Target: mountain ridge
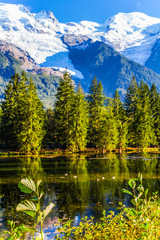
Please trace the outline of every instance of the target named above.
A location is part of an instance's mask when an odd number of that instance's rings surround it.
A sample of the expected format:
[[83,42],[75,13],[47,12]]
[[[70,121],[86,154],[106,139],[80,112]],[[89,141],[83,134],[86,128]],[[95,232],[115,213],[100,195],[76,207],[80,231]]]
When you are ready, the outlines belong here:
[[138,81],[143,80],[150,85],[154,82],[160,91],[160,62],[158,57],[160,54],[159,40],[160,36],[160,19],[151,17],[143,13],[133,12],[135,13],[119,13],[109,18],[102,24],[90,21],[80,21],[79,23],[71,22],[61,24],[51,11],[42,11],[38,13],[31,13],[27,8],[22,5],[0,3],[0,78],[0,94],[2,98],[5,85],[9,79],[9,74],[13,74],[15,70],[19,72],[25,70],[35,81],[41,99],[47,108],[54,106],[56,90],[60,77],[61,78],[66,67],[71,74],[76,83],[81,82],[85,92],[95,74],[100,81],[101,79],[107,94],[111,96],[117,87],[122,94],[124,92],[134,74]]
[[[81,21],[78,23],[71,22],[65,23],[60,23],[55,17],[53,13],[49,11],[47,12],[42,10],[40,13],[30,13],[28,9],[22,5],[0,3],[0,31],[1,33],[0,40],[15,44],[23,50],[29,53],[30,56],[39,64],[45,62],[47,57],[49,57],[61,52],[68,52],[68,46],[63,43],[62,38],[67,34],[72,34],[75,36],[86,36],[94,41],[102,41],[121,53],[128,58],[144,65],[151,54],[151,50],[156,41],[160,36],[160,19],[148,16],[146,14],[137,12],[131,13],[119,13],[106,20],[104,24],[88,21]],[[55,62],[53,62],[54,66],[57,67]],[[10,35],[6,34],[10,32]],[[30,48],[27,46],[30,45]]]

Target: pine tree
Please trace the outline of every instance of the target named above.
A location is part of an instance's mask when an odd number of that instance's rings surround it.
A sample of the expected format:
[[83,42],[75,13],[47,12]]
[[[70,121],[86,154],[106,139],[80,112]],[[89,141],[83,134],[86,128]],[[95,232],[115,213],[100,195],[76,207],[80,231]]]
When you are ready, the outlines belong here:
[[156,86],[153,83],[150,91],[150,102],[152,114],[154,126],[154,129],[155,135],[157,139],[157,144],[160,145],[160,95],[158,94]]
[[6,88],[4,96],[4,100],[2,102],[2,138],[9,149],[18,149],[19,147],[18,135],[21,130],[21,122],[24,117],[21,113],[21,109],[22,103],[24,100],[24,94],[26,86],[26,84],[19,74],[15,72],[15,75],[11,77],[11,78]]
[[102,83],[97,81],[96,77],[93,78],[95,79],[93,79],[90,87],[88,99],[89,107],[89,129],[88,134],[90,145],[90,146],[94,147],[98,147],[99,143],[99,135],[102,130],[102,126],[101,124],[103,121],[103,112],[104,102],[105,96],[104,98]]
[[64,148],[69,148],[72,143],[74,126],[73,125],[73,117],[74,119],[73,112],[73,108],[75,96],[75,92],[72,80],[67,70],[64,74],[63,79],[60,80],[60,82],[59,86],[57,90],[56,98],[57,98],[55,105],[55,112],[56,136],[56,141],[58,146]]
[[2,109],[0,105],[0,148],[2,145]]
[[125,110],[120,99],[120,97],[118,91],[116,90],[114,95],[113,96],[113,103],[112,101],[113,109],[113,113],[117,123],[118,135],[118,142],[117,146],[119,149],[121,153],[122,149],[126,147],[128,141],[127,137],[128,131],[128,123]]
[[136,135],[137,133],[136,145],[142,148],[145,148],[150,146],[156,144],[156,137],[154,133],[154,125],[151,108],[150,101],[150,94],[148,85],[143,83],[143,81],[141,81],[139,89],[139,96],[136,111],[135,117]]
[[109,100],[108,105],[103,107],[102,112],[102,116],[100,120],[101,126],[100,130],[98,134],[99,138],[98,139],[98,147],[99,147],[103,150],[107,150],[111,151],[115,149],[118,143],[118,135],[117,120],[115,116],[114,115],[113,107],[112,102],[112,100]]
[[153,120],[150,103],[150,96],[149,89],[148,85],[143,83],[143,81],[142,80],[139,87],[137,83],[134,79],[133,79],[127,91],[125,103],[126,108],[127,116],[129,119],[129,131],[130,143],[132,146],[137,147],[145,148],[152,145],[156,144],[156,137],[154,133],[154,127]]
[[46,114],[46,125],[45,123],[46,129],[46,133],[45,138],[43,142],[43,146],[52,149],[55,144],[55,112],[51,109],[47,109]]
[[131,146],[136,146],[137,140],[136,141],[137,133],[136,134],[137,127],[137,123],[135,119],[137,107],[139,95],[139,87],[137,82],[134,76],[132,80],[130,83],[129,87],[127,88],[124,105],[126,110],[126,116],[128,120],[128,141]]
[[78,89],[75,96],[74,106],[74,110],[73,129],[73,136],[71,146],[72,149],[83,151],[85,149],[87,142],[88,121],[89,120],[88,111],[88,107],[82,87],[79,85]]
[[20,149],[22,152],[29,153],[33,151],[34,153],[38,153],[40,151],[42,143],[45,133],[44,125],[45,119],[45,112],[43,108],[43,106],[37,94],[36,89],[31,79],[27,87],[27,92],[25,100],[25,108],[23,111],[24,117],[25,115],[25,119],[23,122],[21,130],[19,134],[18,135],[20,145]]
[[28,80],[24,72],[20,75],[16,73],[11,79],[6,87],[4,100],[2,103],[2,136],[3,140],[8,148],[15,150],[20,150],[26,153],[33,151],[37,152],[40,148],[42,139],[44,135],[43,129],[44,117],[44,112],[42,104],[39,99],[37,95],[36,90],[31,80],[28,85]]

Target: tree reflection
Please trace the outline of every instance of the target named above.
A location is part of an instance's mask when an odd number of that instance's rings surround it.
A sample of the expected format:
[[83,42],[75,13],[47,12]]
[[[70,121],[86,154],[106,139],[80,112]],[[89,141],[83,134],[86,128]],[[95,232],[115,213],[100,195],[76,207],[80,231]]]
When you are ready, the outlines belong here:
[[43,178],[45,174],[44,173],[41,163],[41,159],[40,158],[22,157],[23,158],[15,159],[18,163],[17,167],[16,174],[13,179],[16,177],[16,181],[13,183],[11,182],[12,180],[6,184],[1,185],[1,195],[3,195],[1,206],[4,211],[4,222],[5,224],[10,220],[16,221],[16,223],[20,223],[25,222],[29,223],[31,219],[22,213],[20,213],[16,212],[16,207],[21,200],[28,197],[28,196],[19,191],[18,184],[18,182],[23,178],[27,178],[29,177],[36,181]]
[[[29,177],[36,181],[39,179],[43,180],[44,201],[43,202],[44,207],[51,202],[57,205],[54,210],[50,215],[50,219],[54,219],[56,216],[62,218],[66,217],[72,219],[76,216],[93,215],[97,220],[100,216],[103,209],[107,210],[114,209],[118,206],[118,202],[121,201],[128,205],[130,204],[130,198],[122,193],[121,189],[124,188],[130,190],[128,186],[128,181],[130,178],[137,177],[138,172],[142,173],[144,181],[144,187],[149,189],[150,193],[160,190],[159,180],[160,166],[160,158],[158,154],[125,154],[121,155],[110,153],[102,156],[98,156],[73,155],[69,157],[41,158],[25,157],[14,160],[17,165],[13,165],[13,159],[6,163],[15,169],[13,172],[9,172],[8,180],[6,180],[7,173],[3,173],[6,171],[5,163],[0,170],[1,176],[0,180],[5,184],[1,184],[0,190],[3,197],[1,201],[1,206],[4,211],[5,220],[15,220],[24,221],[24,215],[18,215],[15,209],[17,205],[25,197],[19,190],[17,185],[21,178]],[[26,217],[25,217],[26,221],[30,221]]]
[[39,157],[23,157],[20,159],[22,163],[21,167],[21,171],[19,171],[20,179],[24,178],[28,177],[26,178],[30,178],[33,179],[36,183],[38,179],[42,179],[42,181],[45,177],[45,173],[44,170],[42,166],[41,158]]

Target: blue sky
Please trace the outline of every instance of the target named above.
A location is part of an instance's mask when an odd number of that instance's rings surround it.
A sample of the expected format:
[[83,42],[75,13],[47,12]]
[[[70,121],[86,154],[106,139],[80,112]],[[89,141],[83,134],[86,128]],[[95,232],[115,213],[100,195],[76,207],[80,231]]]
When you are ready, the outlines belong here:
[[142,12],[154,17],[160,17],[160,0],[3,0],[0,2],[11,3],[22,4],[26,6],[31,12],[38,12],[42,10],[48,10],[52,11],[57,19],[61,22],[67,22],[71,21],[78,22],[82,20],[97,21],[95,22],[103,23],[110,17],[120,12],[126,12],[124,13],[133,12]]

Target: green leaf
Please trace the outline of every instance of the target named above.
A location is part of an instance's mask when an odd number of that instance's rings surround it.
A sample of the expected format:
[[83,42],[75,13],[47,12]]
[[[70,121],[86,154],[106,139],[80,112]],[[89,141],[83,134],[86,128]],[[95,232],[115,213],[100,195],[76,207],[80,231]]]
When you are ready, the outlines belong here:
[[37,210],[35,205],[32,201],[26,200],[25,199],[24,203],[19,203],[16,208],[17,211],[32,211],[36,212]]
[[137,199],[132,199],[131,201],[134,206],[135,206],[137,201],[135,200]]
[[128,191],[130,190],[122,189],[123,194],[124,193],[129,193],[127,194],[132,195],[132,192]]
[[44,218],[50,213],[52,209],[55,205],[52,203],[50,203],[43,212],[44,216]]
[[140,192],[144,192],[144,187],[140,184],[137,188],[138,191]]
[[34,232],[35,230],[34,229],[30,227],[26,227],[25,225],[21,225],[19,226],[19,230],[20,230],[24,232]]
[[36,192],[36,186],[33,180],[31,179],[25,178],[27,179],[22,179],[18,184],[18,186],[22,192],[27,193],[31,193],[32,191]]
[[148,189],[146,189],[145,193],[145,197],[146,197],[148,193]]
[[37,183],[37,188],[38,188],[42,181],[43,180],[38,180]]
[[142,174],[138,173],[138,179],[140,182],[141,184],[142,182]]
[[130,179],[128,182],[129,186],[133,189],[135,188],[136,184],[135,180],[138,180],[136,179]]
[[24,211],[24,213],[25,213],[33,218],[35,217],[36,213],[35,211]]

